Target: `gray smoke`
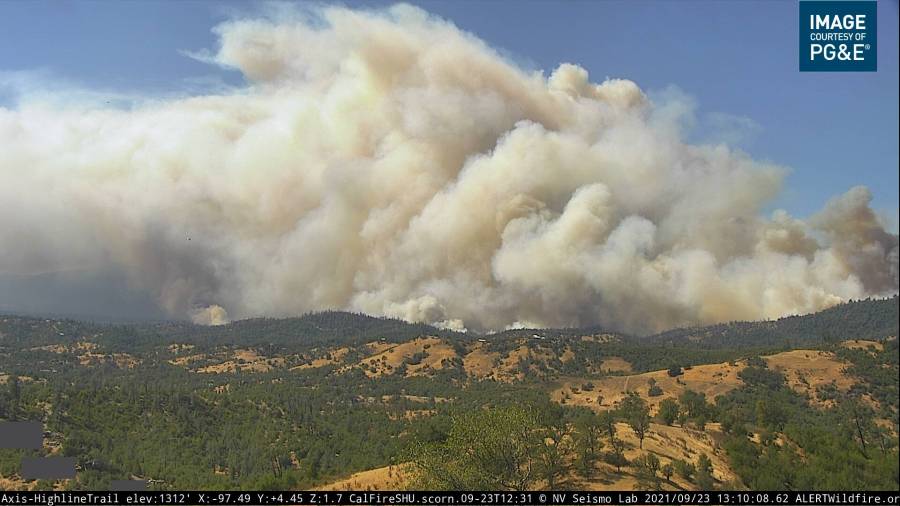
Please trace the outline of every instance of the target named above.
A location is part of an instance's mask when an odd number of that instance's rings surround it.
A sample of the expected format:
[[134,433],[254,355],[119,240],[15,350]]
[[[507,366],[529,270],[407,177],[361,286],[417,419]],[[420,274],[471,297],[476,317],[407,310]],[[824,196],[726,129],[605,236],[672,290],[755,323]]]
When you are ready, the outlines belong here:
[[779,210],[767,218],[761,212],[780,190],[783,170],[723,145],[690,145],[684,139],[676,104],[653,104],[633,81],[612,79],[595,85],[578,65],[563,64],[548,77],[523,71],[476,38],[411,6],[375,12],[328,7],[312,15],[233,20],[216,28],[222,44],[215,54],[194,56],[241,71],[252,84],[237,92],[146,102],[132,109],[59,107],[33,101],[0,112],[0,274],[24,274],[114,267],[125,272],[132,287],[152,293],[167,314],[209,324],[258,315],[282,316],[329,308],[344,308],[456,328],[495,329],[521,325],[550,326],[601,324],[636,333],[678,325],[776,317],[821,309],[848,299],[898,292],[898,237],[887,232],[869,207],[870,192],[860,186],[830,201],[822,212],[804,221]]

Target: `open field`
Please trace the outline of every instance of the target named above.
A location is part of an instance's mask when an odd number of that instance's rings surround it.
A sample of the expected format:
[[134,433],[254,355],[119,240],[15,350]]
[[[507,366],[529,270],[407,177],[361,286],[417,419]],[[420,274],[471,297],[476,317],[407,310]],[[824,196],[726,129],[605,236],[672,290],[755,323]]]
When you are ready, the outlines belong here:
[[848,340],[841,343],[841,347],[842,346],[849,349],[861,349],[866,350],[873,349],[877,351],[883,351],[884,346],[881,342],[869,340],[863,340],[855,339],[853,340]]
[[[575,378],[565,378],[560,381],[558,387],[551,392],[551,398],[560,404],[586,406],[598,411],[612,408],[627,395],[628,391],[634,391],[647,401],[651,408],[651,412],[655,413],[660,402],[667,398],[677,398],[687,389],[704,394],[711,400],[740,386],[742,382],[736,375],[746,364],[738,362],[733,365],[729,363],[702,365],[685,370],[683,375],[672,377],[664,370],[632,375],[612,376],[599,379]],[[648,391],[651,378],[662,390],[662,396],[649,396]]]
[[[639,374],[606,377],[598,379],[582,378],[561,378],[556,388],[552,390],[551,397],[557,402],[567,405],[587,406],[595,410],[611,409],[631,391],[637,392],[651,406],[651,412],[655,413],[661,401],[667,398],[678,398],[686,389],[705,394],[710,401],[744,384],[737,374],[746,367],[746,360],[696,366],[685,369],[682,375],[671,377],[665,369]],[[846,364],[839,361],[832,353],[815,350],[795,350],[764,357],[769,368],[783,373],[790,387],[801,394],[807,394],[814,400],[816,387],[834,383],[839,391],[847,391],[856,381],[845,373]],[[660,396],[649,396],[651,378],[663,390]]]
[[330,365],[338,365],[343,363],[344,357],[351,351],[346,347],[343,347],[327,352],[324,356],[314,359],[308,363],[305,363],[291,368],[292,371],[297,370],[311,369],[323,367]]
[[449,361],[458,357],[454,349],[438,338],[430,337],[416,339],[387,348],[364,359],[359,363],[368,377],[375,378],[387,374],[395,374],[405,364],[407,377],[427,374],[431,371],[442,369],[449,366]]
[[845,368],[849,365],[836,359],[833,353],[813,350],[795,350],[764,357],[769,368],[783,373],[790,388],[801,394],[808,395],[812,401],[824,406],[834,404],[830,401],[820,403],[816,398],[815,392],[818,387],[833,384],[839,391],[846,392],[856,381],[845,373]]
[[484,378],[491,377],[495,372],[495,364],[499,364],[500,354],[496,352],[485,351],[484,347],[482,343],[478,343],[471,352],[466,355],[463,359],[464,369],[467,375],[476,378]]
[[259,354],[256,350],[250,349],[237,349],[232,352],[230,359],[223,362],[198,368],[195,372],[208,374],[229,373],[238,371],[245,372],[267,372],[276,367],[284,367],[285,358],[279,357],[268,358]]
[[356,490],[373,491],[380,491],[403,490],[408,486],[407,477],[404,473],[406,466],[402,465],[392,465],[355,473],[349,477],[315,488],[315,490],[326,491]]

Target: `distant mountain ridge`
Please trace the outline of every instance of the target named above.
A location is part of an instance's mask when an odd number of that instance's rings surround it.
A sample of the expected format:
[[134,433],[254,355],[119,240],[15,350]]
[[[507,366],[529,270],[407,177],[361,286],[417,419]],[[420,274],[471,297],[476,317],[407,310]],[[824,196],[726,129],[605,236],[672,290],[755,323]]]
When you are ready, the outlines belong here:
[[703,347],[755,346],[762,346],[787,344],[792,345],[802,345],[838,342],[852,337],[856,339],[878,339],[898,335],[898,295],[883,299],[868,299],[848,302],[811,314],[785,317],[770,321],[720,323],[708,326],[673,329],[647,337],[647,341],[655,343],[684,344],[691,342],[702,342]]
[[353,345],[380,339],[390,342],[403,342],[421,336],[433,336],[469,342],[474,340],[503,341],[525,338],[575,338],[586,335],[608,335],[620,340],[649,345],[695,345],[707,348],[810,345],[837,342],[852,336],[857,339],[877,339],[898,335],[898,299],[896,295],[890,298],[852,301],[812,314],[786,317],[770,321],[732,322],[674,329],[643,337],[605,330],[601,327],[514,329],[484,334],[458,332],[421,323],[412,323],[397,319],[342,311],[327,311],[287,318],[253,318],[216,326],[203,326],[185,322],[135,323],[98,323],[67,319],[60,320],[16,315],[0,315],[8,326],[14,322],[31,326],[47,323],[43,332],[30,331],[31,344],[41,344],[45,336],[48,343],[56,341],[60,334],[95,335],[111,347],[151,345],[190,341],[198,344],[255,346],[260,345],[288,345],[301,338],[306,344]]

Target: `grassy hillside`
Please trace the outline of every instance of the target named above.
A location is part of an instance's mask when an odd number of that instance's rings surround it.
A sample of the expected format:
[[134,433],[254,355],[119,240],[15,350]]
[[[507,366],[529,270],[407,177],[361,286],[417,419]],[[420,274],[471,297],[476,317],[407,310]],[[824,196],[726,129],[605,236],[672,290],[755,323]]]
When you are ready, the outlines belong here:
[[[0,315],[0,420],[41,420],[46,427],[43,449],[30,453],[74,456],[81,466],[76,479],[57,483],[25,482],[18,478],[18,463],[26,450],[0,450],[0,475],[4,488],[103,489],[111,479],[151,478],[155,489],[223,489],[339,487],[368,483],[388,470],[397,486],[512,486],[509,482],[464,481],[500,471],[477,468],[480,464],[448,457],[483,440],[480,434],[495,433],[500,446],[515,444],[522,464],[541,471],[519,485],[531,488],[562,487],[585,488],[897,488],[898,377],[897,298],[852,302],[813,315],[679,330],[642,338],[591,329],[520,329],[489,335],[463,334],[395,320],[342,312],[329,312],[285,319],[252,319],[210,328],[181,323],[119,325]],[[521,426],[504,424],[509,415],[521,417]],[[508,412],[526,406],[525,414]]]

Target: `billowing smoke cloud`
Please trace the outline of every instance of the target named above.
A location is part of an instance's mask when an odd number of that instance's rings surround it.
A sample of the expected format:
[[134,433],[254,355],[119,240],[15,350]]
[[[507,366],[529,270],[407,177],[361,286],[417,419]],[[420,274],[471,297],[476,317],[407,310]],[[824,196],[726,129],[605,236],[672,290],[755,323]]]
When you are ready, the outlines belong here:
[[220,306],[214,304],[203,308],[198,308],[192,311],[190,315],[193,322],[202,325],[220,325],[228,323],[229,319],[226,310]]
[[870,193],[860,186],[829,202],[821,213],[804,222],[779,210],[766,219],[761,212],[780,190],[782,170],[722,145],[691,145],[684,140],[679,103],[652,103],[633,81],[615,80],[593,83],[584,69],[566,63],[548,77],[523,71],[472,36],[417,9],[403,5],[380,12],[328,8],[314,14],[231,21],[216,28],[222,43],[217,53],[198,57],[240,70],[252,84],[239,92],[146,102],[130,110],[62,107],[30,102],[0,112],[0,272],[19,274],[114,267],[126,272],[133,287],[153,293],[168,314],[210,324],[257,315],[284,316],[327,308],[342,308],[435,323],[450,328],[498,329],[515,325],[558,326],[596,324],[640,333],[683,324],[772,317],[820,309],[846,299],[893,293],[898,289],[898,236],[887,233],[869,207]]

